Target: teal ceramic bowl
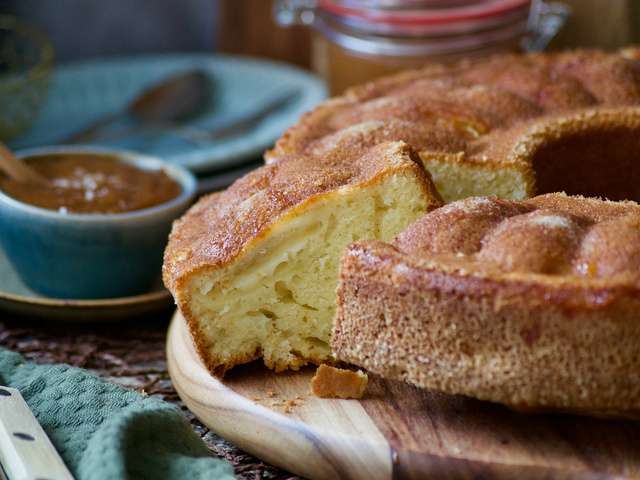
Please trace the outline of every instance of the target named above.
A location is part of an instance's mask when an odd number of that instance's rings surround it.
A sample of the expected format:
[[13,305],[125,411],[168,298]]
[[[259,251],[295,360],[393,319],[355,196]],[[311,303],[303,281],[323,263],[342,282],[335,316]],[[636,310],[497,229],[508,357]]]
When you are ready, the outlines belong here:
[[172,222],[188,208],[196,191],[195,177],[182,167],[171,165],[158,159],[129,152],[97,148],[61,146],[35,149],[18,153],[21,158],[37,155],[72,153],[113,155],[121,161],[145,170],[162,170],[182,186],[180,195],[172,200],[149,208],[117,214],[65,214],[20,202],[0,191],[0,242],[14,268],[25,284],[33,290],[47,296],[60,298],[89,299],[123,297],[148,291],[160,275],[163,253]]

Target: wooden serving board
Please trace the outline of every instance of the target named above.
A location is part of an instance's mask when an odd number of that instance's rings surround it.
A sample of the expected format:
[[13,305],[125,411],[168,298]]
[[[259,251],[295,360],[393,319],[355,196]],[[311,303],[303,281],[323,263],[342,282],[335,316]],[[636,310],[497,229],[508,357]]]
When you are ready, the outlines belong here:
[[309,382],[314,369],[276,374],[257,364],[236,368],[221,381],[211,376],[197,356],[183,318],[179,313],[174,316],[168,335],[167,350],[169,371],[175,387],[187,407],[212,430],[254,455],[299,475],[313,479],[440,479],[444,478],[529,479],[581,479],[640,478],[640,423],[563,415],[521,414],[495,404],[421,390],[406,384],[371,377],[366,396],[361,400],[319,399],[309,394]]

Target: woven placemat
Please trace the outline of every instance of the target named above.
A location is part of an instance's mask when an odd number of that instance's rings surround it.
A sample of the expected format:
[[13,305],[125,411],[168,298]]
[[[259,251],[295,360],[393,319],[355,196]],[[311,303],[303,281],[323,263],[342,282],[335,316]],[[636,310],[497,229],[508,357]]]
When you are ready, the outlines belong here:
[[58,324],[30,319],[16,318],[0,312],[0,345],[18,352],[29,360],[39,363],[65,363],[86,369],[108,380],[127,388],[148,394],[179,405],[189,419],[194,429],[214,453],[232,464],[238,477],[246,479],[296,479],[300,478],[267,464],[227,442],[198,421],[183,405],[173,387],[167,371],[165,352],[166,333],[171,312],[167,311],[153,319],[130,319],[123,322],[100,324]]

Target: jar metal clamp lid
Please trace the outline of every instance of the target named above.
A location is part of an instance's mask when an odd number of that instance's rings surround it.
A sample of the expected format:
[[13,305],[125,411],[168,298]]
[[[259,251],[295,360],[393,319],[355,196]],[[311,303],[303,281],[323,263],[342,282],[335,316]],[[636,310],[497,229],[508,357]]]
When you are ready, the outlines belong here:
[[539,0],[459,0],[455,1],[425,0],[277,0],[274,5],[274,17],[281,26],[306,25],[315,29],[335,43],[346,49],[364,54],[375,55],[440,55],[472,48],[476,45],[496,43],[521,38],[523,51],[542,51],[562,27],[570,13],[570,9],[562,3]]

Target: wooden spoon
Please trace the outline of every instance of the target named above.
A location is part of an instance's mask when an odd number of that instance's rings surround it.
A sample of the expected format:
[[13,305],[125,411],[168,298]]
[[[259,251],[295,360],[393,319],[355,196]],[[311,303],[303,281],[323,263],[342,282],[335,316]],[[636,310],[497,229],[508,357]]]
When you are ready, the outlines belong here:
[[0,143],[0,170],[4,171],[7,175],[17,182],[28,183],[47,184],[48,180],[33,169],[20,159],[15,156],[14,153],[1,142]]

